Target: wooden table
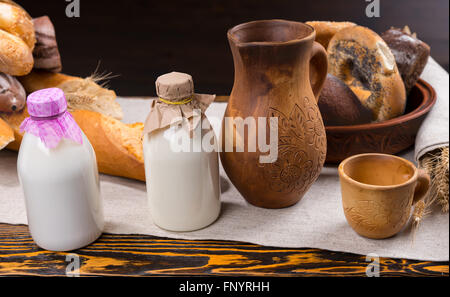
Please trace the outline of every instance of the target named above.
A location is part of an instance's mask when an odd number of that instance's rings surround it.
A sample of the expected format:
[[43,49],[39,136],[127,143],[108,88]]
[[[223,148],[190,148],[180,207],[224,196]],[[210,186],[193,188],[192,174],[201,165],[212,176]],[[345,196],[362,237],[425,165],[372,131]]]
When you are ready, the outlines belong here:
[[[203,240],[181,240],[138,235],[119,235],[105,234],[94,243],[82,249],[71,252],[80,256],[80,276],[189,276],[193,275],[206,276],[366,276],[366,268],[369,263],[365,261],[365,256],[346,253],[304,248],[299,249],[267,247],[242,242]],[[66,252],[50,252],[37,247],[30,236],[27,226],[0,224],[0,276],[64,276],[68,262],[66,262]],[[449,276],[449,262],[435,262],[380,258],[380,276]]]

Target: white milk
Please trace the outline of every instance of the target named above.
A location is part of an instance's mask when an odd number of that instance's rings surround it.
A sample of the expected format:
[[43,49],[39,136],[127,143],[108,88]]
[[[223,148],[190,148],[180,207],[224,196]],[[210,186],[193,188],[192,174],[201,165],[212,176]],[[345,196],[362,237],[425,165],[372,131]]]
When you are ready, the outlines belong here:
[[[144,136],[143,146],[144,146],[145,167],[148,199],[151,216],[155,224],[164,229],[172,231],[193,231],[207,226],[216,220],[220,211],[220,192],[218,155],[217,150],[210,152],[177,152],[173,151],[171,146],[178,140],[177,133],[183,133],[189,140],[190,146],[201,147],[201,140],[206,133],[214,133],[212,129],[202,130],[200,123],[194,132],[203,137],[189,139],[187,132],[181,125],[158,130]],[[214,135],[214,143],[217,149],[217,142]]]
[[52,149],[47,148],[37,136],[27,133],[23,136],[18,158],[18,170],[19,178],[23,188],[25,199],[29,229],[33,239],[37,245],[47,250],[60,251],[72,250],[83,247],[96,240],[101,234],[104,225],[102,201],[100,195],[99,180],[96,160],[93,148],[83,133],[83,145],[75,143],[71,140],[63,138],[56,148]]

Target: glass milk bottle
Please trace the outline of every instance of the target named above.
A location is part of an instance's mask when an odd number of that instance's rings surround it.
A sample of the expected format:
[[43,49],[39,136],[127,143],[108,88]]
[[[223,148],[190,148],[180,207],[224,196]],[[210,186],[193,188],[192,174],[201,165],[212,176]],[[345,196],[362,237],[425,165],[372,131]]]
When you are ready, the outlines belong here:
[[65,251],[77,249],[85,246],[96,240],[101,234],[104,225],[102,201],[100,195],[99,180],[95,153],[90,143],[73,118],[67,111],[67,104],[63,91],[57,88],[51,88],[38,91],[29,95],[27,99],[27,108],[30,115],[21,125],[20,129],[25,132],[19,151],[18,162],[18,172],[24,195],[30,233],[37,245],[44,249],[55,251]]
[[[221,205],[220,200],[219,169],[217,143],[214,132],[206,117],[203,113],[216,96],[209,95],[194,94],[192,77],[188,74],[174,72],[159,76],[156,82],[156,88],[159,99],[152,101],[150,111],[145,124],[143,145],[144,151],[147,192],[150,212],[154,223],[161,228],[172,231],[191,231],[203,228],[214,222],[219,215]],[[202,147],[202,140],[209,143]]]

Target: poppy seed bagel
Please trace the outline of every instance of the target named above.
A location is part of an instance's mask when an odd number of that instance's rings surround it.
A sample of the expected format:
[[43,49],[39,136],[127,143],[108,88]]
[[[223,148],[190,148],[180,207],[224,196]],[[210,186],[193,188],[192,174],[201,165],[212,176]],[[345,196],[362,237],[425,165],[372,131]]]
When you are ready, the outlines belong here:
[[372,111],[372,119],[377,122],[388,120],[403,114],[406,106],[406,93],[404,85],[396,64],[394,56],[387,45],[381,37],[370,29],[360,26],[354,26],[342,30],[335,34],[330,41],[328,48],[328,71],[346,83],[359,99],[361,103]]

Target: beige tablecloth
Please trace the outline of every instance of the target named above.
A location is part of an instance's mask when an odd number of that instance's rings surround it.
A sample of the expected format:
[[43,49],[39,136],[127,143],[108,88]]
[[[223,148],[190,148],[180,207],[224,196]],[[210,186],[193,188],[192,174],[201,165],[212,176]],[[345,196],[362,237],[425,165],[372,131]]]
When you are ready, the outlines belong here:
[[[222,211],[218,220],[208,227],[198,231],[178,233],[161,230],[153,224],[148,210],[145,183],[106,175],[101,175],[101,185],[104,202],[106,224],[104,232],[122,234],[146,234],[173,238],[198,239],[235,240],[270,246],[287,247],[302,247],[317,248],[363,254],[375,253],[380,256],[440,261],[449,261],[449,216],[438,211],[424,221],[416,235],[414,241],[408,228],[392,238],[383,240],[372,240],[358,236],[347,223],[342,208],[339,182],[336,167],[325,167],[317,181],[299,203],[289,208],[272,210],[255,207],[246,203],[221,168],[222,200]],[[0,151],[0,222],[23,224],[27,222],[23,198],[16,171],[16,153],[8,151]],[[149,101],[140,99],[119,99],[125,114],[124,122],[143,121],[148,110]],[[217,131],[226,106],[226,103],[213,103],[206,113]],[[411,160],[415,158],[412,150],[402,155]],[[432,83],[432,77],[424,79]]]
[[418,132],[415,147],[415,160],[419,160],[424,154],[440,147],[449,146],[449,76],[447,72],[431,58],[430,58],[421,76],[423,79],[431,84],[435,90],[437,95],[437,100],[435,105],[428,115]]

